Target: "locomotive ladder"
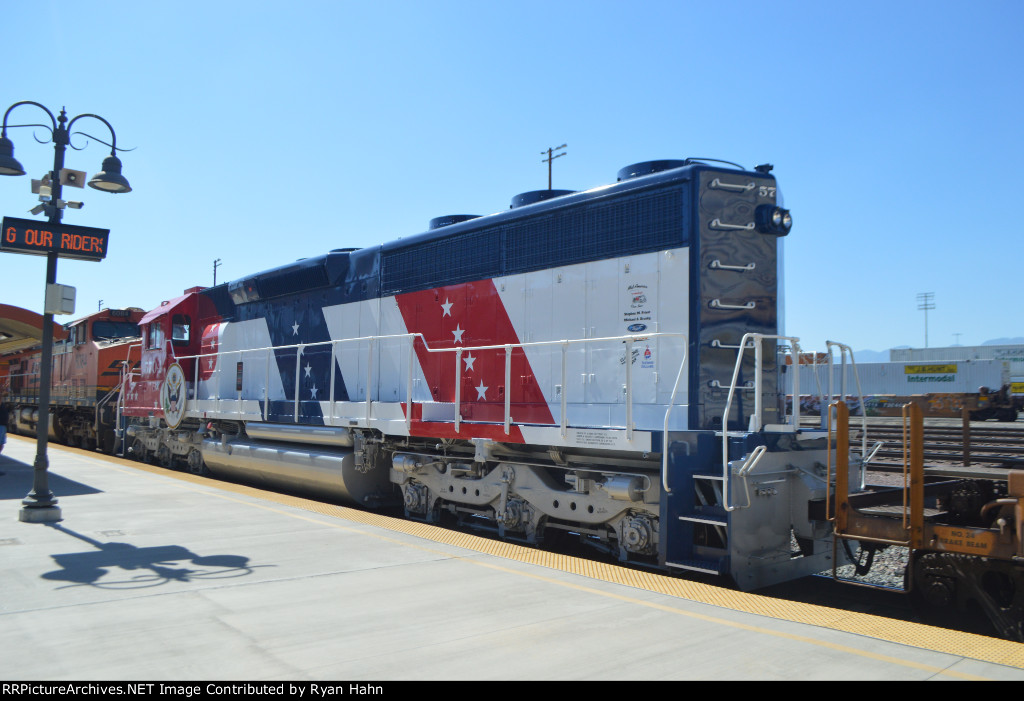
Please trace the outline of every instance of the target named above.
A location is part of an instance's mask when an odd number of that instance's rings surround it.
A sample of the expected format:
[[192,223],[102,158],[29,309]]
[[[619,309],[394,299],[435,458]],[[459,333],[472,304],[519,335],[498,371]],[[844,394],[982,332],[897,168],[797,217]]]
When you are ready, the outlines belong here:
[[[764,445],[758,446],[748,454],[741,464],[729,460],[729,438],[740,438],[762,430],[772,432],[795,432],[799,429],[800,413],[799,401],[794,403],[792,415],[784,417],[781,424],[762,424],[763,402],[762,396],[764,368],[762,342],[766,340],[786,340],[792,345],[794,357],[799,358],[799,338],[755,333],[746,333],[737,346],[737,357],[729,387],[722,420],[723,430],[715,433],[722,441],[722,472],[695,472],[690,475],[692,482],[687,488],[694,496],[690,512],[678,515],[678,520],[695,528],[711,529],[722,547],[700,546],[700,556],[691,552],[691,557],[666,563],[669,567],[712,574],[725,574],[728,569],[730,545],[729,534],[730,512],[749,507],[751,503],[748,478],[767,450]],[[748,431],[728,431],[728,419],[737,389],[752,390],[755,394],[754,409],[749,421]],[[739,386],[739,377],[744,357],[744,350],[753,349],[755,365],[753,386]],[[730,496],[741,486],[746,502],[738,505]],[[794,373],[794,395],[798,396],[799,381],[798,373]]]

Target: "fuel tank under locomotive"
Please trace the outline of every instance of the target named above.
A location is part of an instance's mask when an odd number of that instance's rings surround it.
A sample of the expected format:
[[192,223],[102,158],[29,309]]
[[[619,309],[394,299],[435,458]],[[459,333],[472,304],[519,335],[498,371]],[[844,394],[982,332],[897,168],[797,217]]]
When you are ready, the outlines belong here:
[[225,433],[221,438],[206,438],[201,445],[202,458],[210,472],[219,477],[251,482],[255,481],[274,488],[306,492],[341,501],[369,506],[377,506],[384,502],[391,490],[387,470],[363,466],[357,458],[351,434],[344,428],[282,426],[267,424],[249,424],[246,428],[247,436],[233,437]]

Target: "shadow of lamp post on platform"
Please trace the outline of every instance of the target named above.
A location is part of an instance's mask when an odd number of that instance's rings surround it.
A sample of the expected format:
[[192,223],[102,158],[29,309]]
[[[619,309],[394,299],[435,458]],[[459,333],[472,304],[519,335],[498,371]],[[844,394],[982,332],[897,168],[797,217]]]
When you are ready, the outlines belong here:
[[[34,465],[33,488],[25,498],[19,519],[26,522],[52,522],[61,520],[61,511],[48,485],[48,466],[47,447],[50,424],[50,392],[52,364],[54,313],[73,313],[73,296],[70,310],[66,311],[61,299],[63,287],[56,285],[57,257],[99,261],[106,256],[109,230],[65,225],[61,221],[65,207],[82,208],[81,202],[66,202],[61,199],[63,184],[83,188],[84,173],[64,168],[65,151],[68,146],[80,151],[70,143],[72,134],[79,134],[109,147],[110,155],[103,160],[102,169],[87,182],[91,188],[116,194],[130,192],[132,188],[121,172],[121,162],[117,156],[116,136],[110,122],[95,114],[80,114],[69,121],[63,108],[58,117],[39,102],[21,101],[10,106],[5,112],[0,137],[0,175],[18,176],[26,174],[24,168],[13,156],[13,144],[7,137],[8,128],[34,127],[50,131],[49,141],[35,137],[38,143],[54,143],[53,170],[37,185],[41,204],[31,210],[32,214],[46,213],[48,222],[4,217],[0,240],[0,251],[47,256],[46,287],[42,335],[42,357],[38,400],[37,449]],[[49,116],[50,124],[8,124],[8,117],[14,109],[24,105],[37,106]],[[74,124],[82,118],[91,118],[103,123],[110,132],[110,143],[80,131],[72,132]]]

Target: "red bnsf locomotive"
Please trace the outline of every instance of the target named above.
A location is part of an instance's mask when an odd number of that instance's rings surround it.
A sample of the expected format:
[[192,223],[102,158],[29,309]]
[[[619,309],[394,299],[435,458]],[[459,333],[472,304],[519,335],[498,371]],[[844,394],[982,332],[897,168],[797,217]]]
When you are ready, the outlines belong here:
[[[155,460],[166,467],[172,467],[178,460],[198,473],[203,470],[202,458],[196,446],[201,441],[200,422],[194,419],[187,422],[188,430],[176,431],[182,423],[186,399],[193,398],[196,381],[208,381],[216,366],[217,336],[220,326],[218,312],[203,288],[195,287],[184,291],[183,295],[165,302],[139,319],[141,332],[139,369],[126,378],[121,409],[129,426],[126,446],[136,459],[147,461]],[[202,334],[196,334],[194,329],[203,329]]]
[[[50,401],[49,434],[51,439],[64,444],[111,452],[115,449],[119,389],[128,370],[137,366],[139,358],[139,322],[145,313],[140,308],[102,310],[66,325],[64,336],[55,340]],[[6,400],[9,405],[9,432],[35,436],[40,418],[38,406],[41,351],[35,348],[7,356],[3,360],[6,366]]]

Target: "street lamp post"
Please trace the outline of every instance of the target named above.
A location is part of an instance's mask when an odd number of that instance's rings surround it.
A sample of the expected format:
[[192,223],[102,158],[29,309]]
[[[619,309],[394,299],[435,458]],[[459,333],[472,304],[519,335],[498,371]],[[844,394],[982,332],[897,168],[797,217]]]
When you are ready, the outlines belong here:
[[[13,144],[7,137],[7,128],[38,127],[49,130],[55,151],[53,169],[50,175],[51,200],[44,208],[50,224],[59,224],[66,204],[60,199],[62,194],[61,172],[64,168],[65,150],[70,143],[71,129],[77,120],[90,117],[102,122],[110,130],[111,140],[110,144],[83,132],[77,132],[111,148],[111,155],[104,159],[101,172],[97,173],[88,183],[92,188],[113,193],[131,192],[131,186],[121,173],[121,163],[117,156],[116,137],[112,126],[103,118],[94,114],[80,114],[69,121],[63,108],[57,118],[42,104],[30,101],[21,101],[10,106],[5,113],[0,138],[0,175],[16,176],[25,174],[25,170],[13,156]],[[61,515],[57,500],[48,485],[48,466],[47,447],[48,443],[53,342],[53,313],[44,306],[42,341],[42,356],[39,395],[39,417],[37,423],[37,451],[34,464],[33,488],[23,500],[20,521],[45,522],[60,521]],[[8,117],[13,110],[22,105],[31,105],[41,108],[49,117],[52,124],[30,124],[8,125]],[[46,288],[56,283],[58,251],[51,249],[47,254]]]

